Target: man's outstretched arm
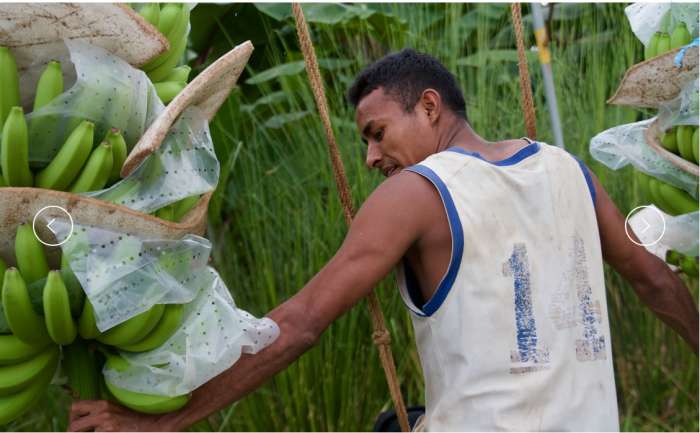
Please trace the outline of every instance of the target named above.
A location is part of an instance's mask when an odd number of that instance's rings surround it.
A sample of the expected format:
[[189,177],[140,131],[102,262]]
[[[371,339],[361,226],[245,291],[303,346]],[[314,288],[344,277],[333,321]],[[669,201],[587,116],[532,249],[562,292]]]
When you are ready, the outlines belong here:
[[342,246],[334,257],[303,289],[268,314],[280,327],[280,337],[268,347],[255,355],[243,355],[232,367],[196,390],[187,406],[178,412],[157,416],[138,414],[114,404],[102,401],[75,402],[71,410],[70,431],[82,431],[96,429],[108,431],[178,431],[243,397],[256,389],[277,373],[283,370],[314,345],[324,330],[337,318],[366,296],[381,279],[388,274],[409,247],[432,223],[430,210],[443,212],[441,202],[434,188],[416,174],[401,173],[385,181],[367,200],[357,215]]
[[[625,230],[625,219],[598,180],[591,172],[596,191],[596,212],[604,259],[631,284],[639,298],[663,321],[681,335],[697,354],[698,350],[698,309],[692,296],[683,282],[670,268],[665,262],[647,251],[644,247],[636,245],[628,239]],[[639,241],[630,229],[629,231],[638,243]]]

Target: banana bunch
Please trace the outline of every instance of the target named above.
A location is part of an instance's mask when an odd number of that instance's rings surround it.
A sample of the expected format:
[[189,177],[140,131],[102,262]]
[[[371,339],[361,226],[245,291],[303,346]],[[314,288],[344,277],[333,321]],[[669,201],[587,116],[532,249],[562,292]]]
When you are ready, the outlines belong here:
[[690,162],[697,164],[699,160],[698,156],[699,150],[698,127],[690,125],[680,125],[671,128],[664,132],[661,138],[661,143],[664,148],[680,156]]
[[[2,314],[11,334],[0,335],[0,425],[13,420],[26,411],[44,391],[56,370],[60,352],[58,346],[64,346],[62,367],[68,378],[68,384],[76,398],[89,399],[112,397],[117,401],[136,410],[149,413],[161,413],[177,409],[188,402],[188,395],[174,398],[132,392],[107,382],[104,389],[100,388],[100,371],[102,363],[95,350],[107,351],[109,346],[122,351],[141,352],[153,350],[164,344],[181,325],[184,314],[184,304],[160,304],[104,332],[97,329],[93,306],[87,297],[81,297],[82,305],[77,309],[68,287],[76,288],[82,296],[82,287],[70,268],[65,256],[61,257],[61,270],[51,270],[44,250],[29,224],[20,224],[17,229],[15,240],[15,267],[9,267],[0,259],[0,281]],[[39,287],[41,303],[37,306],[29,287]],[[113,356],[117,360],[110,363],[119,366],[120,357]]]
[[[189,394],[173,397],[135,392],[117,386],[105,378],[105,383],[110,395],[121,404],[133,410],[144,413],[153,414],[160,414],[175,411],[187,404],[190,398]],[[103,352],[107,359],[105,364],[105,368],[114,370],[119,372],[124,371],[129,368],[129,363],[122,357],[105,350]]]
[[189,31],[189,23],[190,9],[185,3],[146,3],[138,9],[138,13],[147,21],[155,27],[166,37],[170,46],[168,50],[141,67],[155,85],[156,91],[163,103],[167,104],[186,86],[190,69],[187,65],[176,67],[186,51]]
[[665,212],[671,215],[680,215],[693,212],[698,211],[698,201],[691,196],[686,192],[667,183],[639,171],[639,177],[641,188],[655,205]]
[[[119,180],[119,172],[127,156],[127,145],[119,129],[110,129],[103,141],[93,147],[95,126],[92,122],[77,120],[69,135],[51,162],[45,167],[33,173],[28,162],[29,148],[29,130],[49,130],[57,127],[56,119],[49,116],[36,118],[28,126],[19,99],[19,81],[15,59],[8,48],[0,47],[0,80],[3,84],[0,89],[0,124],[2,128],[0,136],[0,187],[7,186],[36,187],[80,193],[102,189]],[[64,85],[60,62],[53,61],[48,63],[38,80],[34,99],[33,110],[38,110],[64,92]]]
[[665,53],[671,50],[681,47],[690,43],[692,39],[685,23],[679,21],[671,33],[659,31],[652,36],[644,51],[644,59],[647,60]]

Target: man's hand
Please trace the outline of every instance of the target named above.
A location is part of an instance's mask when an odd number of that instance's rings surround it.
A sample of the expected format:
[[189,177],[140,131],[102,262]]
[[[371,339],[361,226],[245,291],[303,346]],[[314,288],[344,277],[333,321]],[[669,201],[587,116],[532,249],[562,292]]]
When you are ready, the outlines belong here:
[[70,423],[68,431],[172,431],[169,423],[163,421],[164,416],[156,415],[148,415],[135,412],[114,403],[102,400],[83,400],[72,403],[69,419]]

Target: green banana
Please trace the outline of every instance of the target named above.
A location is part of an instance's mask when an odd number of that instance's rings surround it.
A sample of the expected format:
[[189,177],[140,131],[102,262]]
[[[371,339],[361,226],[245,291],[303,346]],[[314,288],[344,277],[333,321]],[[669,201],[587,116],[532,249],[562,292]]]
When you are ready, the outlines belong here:
[[174,209],[172,205],[170,205],[160,208],[155,212],[155,216],[161,219],[168,221],[175,221],[174,218]]
[[77,328],[71,314],[68,292],[59,271],[51,271],[48,275],[47,279],[43,292],[43,305],[45,322],[49,335],[54,342],[61,345],[67,345],[72,343],[75,339],[77,335]]
[[42,73],[37,83],[33,109],[35,111],[41,108],[63,93],[64,89],[64,83],[60,63],[56,61],[50,61]]
[[169,33],[177,23],[181,16],[182,5],[179,3],[165,3],[162,7],[160,11],[159,18],[158,30],[164,35],[170,34]]
[[[174,411],[183,407],[191,399],[189,394],[172,397],[142,393],[127,390],[119,387],[113,384],[105,378],[105,383],[109,391],[119,403],[133,410],[144,413],[153,414],[160,414]],[[105,352],[107,359],[105,366],[108,369],[113,369],[117,371],[125,371],[129,366],[128,362],[120,356]]]
[[33,182],[33,175],[29,167],[28,157],[29,149],[28,130],[22,107],[16,106],[11,108],[2,129],[2,142],[0,146],[0,164],[5,181],[8,185],[24,187],[32,186]]
[[674,153],[678,153],[677,137],[676,132],[676,128],[674,127],[667,130],[662,137],[661,142],[662,146],[666,149]]
[[100,190],[105,187],[112,172],[113,156],[111,145],[106,141],[104,141],[93,150],[87,162],[78,177],[68,191],[74,193],[81,193]]
[[164,82],[171,81],[182,81],[187,82],[192,68],[187,65],[182,65],[172,69],[169,75],[165,77]]
[[644,51],[644,60],[648,60],[656,56],[657,52],[659,39],[661,35],[661,32],[655,32],[652,36]]
[[154,26],[158,28],[160,12],[160,7],[158,3],[147,3],[142,6],[138,12],[145,20]]
[[696,163],[700,162],[699,157],[700,150],[699,147],[699,136],[698,132],[699,128],[695,127],[693,134],[691,139],[692,151],[693,156]]
[[93,141],[94,123],[87,121],[82,121],[70,134],[63,145],[48,166],[36,175],[36,187],[59,190],[65,190],[79,174],[83,166],[89,157],[93,146]]
[[44,250],[34,233],[32,226],[28,223],[23,223],[18,226],[15,239],[15,254],[17,265],[26,284],[30,285],[39,280],[46,278],[49,268]]
[[2,280],[3,282],[5,272],[7,268],[7,266],[3,259],[2,258],[0,258],[0,290],[2,286]]
[[12,107],[21,105],[19,85],[19,77],[15,58],[9,48],[0,46],[0,129],[2,127],[9,114]]
[[[64,84],[60,62],[52,61],[47,66],[39,79],[36,89],[33,111],[39,110],[64,92]],[[29,123],[29,141],[33,143],[35,140],[39,140],[58,132],[60,128],[60,118],[58,114],[53,113],[32,117]]]
[[683,22],[679,22],[673,31],[670,36],[670,49],[675,49],[681,47],[690,43],[692,39],[690,34],[685,23]]
[[26,388],[13,395],[4,397],[0,397],[0,425],[6,424],[20,416],[34,405],[40,398],[44,394],[45,390],[50,383],[56,370],[58,359],[55,362],[51,368],[47,368],[37,377],[35,381]]
[[133,410],[138,412],[150,414],[161,414],[175,411],[180,409],[188,403],[190,398],[189,394],[173,397],[162,396],[135,392],[120,388],[106,380],[104,380],[109,391],[120,404]]
[[163,81],[154,84],[155,89],[158,96],[164,104],[167,104],[175,98],[188,84],[184,81]]
[[660,35],[658,42],[656,56],[658,56],[670,51],[671,47],[671,43],[670,36],[668,33],[665,32]]
[[659,189],[660,196],[663,196],[664,200],[670,207],[675,215],[684,214],[697,211],[699,207],[698,205],[698,201],[694,199],[684,191],[664,182],[660,182]]
[[63,356],[62,365],[68,378],[68,384],[71,389],[74,398],[82,400],[92,400],[99,399],[100,395],[99,390],[100,378],[97,355],[83,339],[76,339],[73,343],[67,346],[63,347]]
[[180,61],[187,46],[188,35],[184,34],[181,39],[171,46],[171,50],[166,53],[167,58],[159,65],[148,71],[147,74],[151,81],[155,83],[161,81],[170,74]]
[[689,161],[694,161],[692,150],[692,143],[693,127],[688,125],[681,125],[676,128],[677,131],[676,136],[676,140],[678,148],[679,154],[685,159]]
[[52,345],[38,355],[26,361],[17,364],[0,367],[0,397],[11,395],[25,388],[39,378],[46,369],[50,369],[55,370],[56,364],[58,360],[60,351],[57,345]]
[[83,305],[83,309],[78,322],[78,332],[83,339],[95,339],[102,335],[98,328],[97,329],[93,306],[87,297]]
[[12,334],[8,335],[0,335],[0,365],[16,364],[31,358],[44,350],[50,342],[47,341],[41,344],[28,344],[19,339],[16,335]]
[[111,184],[117,181],[121,178],[120,172],[127,157],[127,145],[118,128],[112,128],[108,133],[106,139],[112,145],[113,162],[112,169],[108,183]]
[[199,195],[195,195],[184,198],[173,204],[174,208],[174,221],[179,222],[192,210],[199,201],[200,197]]
[[164,304],[156,304],[148,310],[135,316],[120,324],[110,329],[96,339],[102,343],[114,346],[124,346],[136,343],[147,336],[157,324],[163,313],[165,306]]
[[164,343],[173,335],[180,325],[183,317],[184,309],[184,304],[168,304],[160,320],[154,329],[143,339],[131,345],[118,346],[119,349],[132,352],[142,352],[149,351],[161,346]]
[[0,187],[6,187],[8,186],[5,182],[4,178],[1,171],[0,172]]
[[35,312],[25,283],[19,271],[15,268],[9,268],[5,274],[2,292],[2,303],[6,319],[12,331],[19,339],[28,344],[43,344],[49,341],[49,336],[43,318]]

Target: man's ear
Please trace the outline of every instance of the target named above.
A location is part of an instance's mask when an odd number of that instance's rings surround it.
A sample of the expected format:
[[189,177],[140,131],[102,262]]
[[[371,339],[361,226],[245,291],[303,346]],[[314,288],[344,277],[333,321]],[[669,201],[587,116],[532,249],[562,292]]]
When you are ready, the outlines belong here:
[[437,91],[431,88],[429,88],[424,90],[422,94],[419,102],[420,108],[425,113],[429,120],[432,125],[436,124],[441,114],[442,103],[440,95]]

